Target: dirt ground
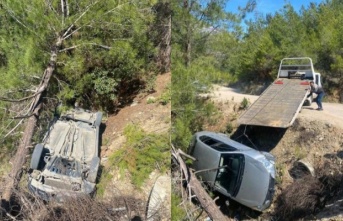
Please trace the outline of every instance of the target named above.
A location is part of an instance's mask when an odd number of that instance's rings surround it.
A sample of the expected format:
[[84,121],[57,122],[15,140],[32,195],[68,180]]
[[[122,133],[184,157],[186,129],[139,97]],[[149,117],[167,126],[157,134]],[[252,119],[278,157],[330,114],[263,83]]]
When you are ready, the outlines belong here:
[[[242,219],[251,220],[269,220],[280,212],[280,204],[282,197],[287,198],[288,192],[292,185],[296,186],[298,181],[292,178],[289,173],[295,162],[301,159],[311,164],[317,174],[315,174],[315,180],[328,180],[332,182],[321,182],[321,199],[325,199],[325,205],[312,211],[307,211],[299,216],[307,220],[343,220],[343,187],[342,183],[343,163],[343,104],[331,103],[323,103],[324,111],[316,111],[317,106],[314,102],[311,107],[303,107],[293,125],[287,129],[245,126],[241,126],[237,125],[236,121],[239,116],[244,110],[239,109],[244,98],[248,99],[250,104],[257,100],[258,96],[244,94],[236,89],[214,85],[214,91],[210,94],[210,98],[219,108],[222,116],[216,124],[208,126],[204,129],[221,132],[227,132],[228,125],[232,125],[233,129],[231,133],[231,138],[236,140],[256,149],[271,152],[276,158],[277,177],[276,180],[276,190],[272,206],[266,212],[253,216],[247,215]],[[331,180],[338,180],[334,185]],[[290,221],[296,218],[289,218]],[[304,199],[298,199],[299,202]]]
[[[151,93],[143,92],[137,95],[132,104],[121,109],[117,114],[108,116],[102,121],[105,125],[104,131],[102,135],[101,158],[102,165],[106,167],[106,163],[109,156],[115,151],[121,148],[125,142],[125,138],[123,132],[125,126],[131,123],[141,128],[146,132],[151,133],[164,133],[169,131],[170,127],[170,100],[167,105],[162,105],[158,100],[162,93],[166,92],[168,84],[172,81],[170,72],[157,76],[153,94]],[[162,176],[165,181],[161,186],[160,182],[157,187],[160,188],[161,196],[164,199],[163,206],[165,208],[169,208],[169,211],[166,209],[165,214],[170,214],[170,188],[171,190],[170,174],[161,174],[157,172],[153,172],[141,189],[138,189],[133,186],[128,176],[121,177],[119,171],[113,171],[114,177],[111,183],[108,187],[107,193],[111,193],[111,189],[114,187],[123,194],[134,196],[145,202],[148,202],[149,196],[157,180],[161,180]],[[149,99],[154,99],[154,102],[148,102]]]

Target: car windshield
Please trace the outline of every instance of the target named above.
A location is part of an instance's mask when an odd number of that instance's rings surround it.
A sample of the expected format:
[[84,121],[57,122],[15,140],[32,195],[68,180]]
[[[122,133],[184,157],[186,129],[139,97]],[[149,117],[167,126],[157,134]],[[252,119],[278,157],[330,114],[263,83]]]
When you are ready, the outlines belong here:
[[222,154],[220,160],[219,168],[216,180],[216,185],[226,190],[227,193],[234,197],[237,193],[241,182],[241,175],[243,171],[244,167],[244,156],[241,154]]

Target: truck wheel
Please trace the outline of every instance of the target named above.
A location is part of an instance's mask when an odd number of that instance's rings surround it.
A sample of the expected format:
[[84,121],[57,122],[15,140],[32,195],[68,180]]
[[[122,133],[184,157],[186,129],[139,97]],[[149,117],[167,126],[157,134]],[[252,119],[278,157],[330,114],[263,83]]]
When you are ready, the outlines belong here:
[[100,163],[100,158],[98,157],[93,157],[90,163],[90,169],[87,177],[86,180],[92,183],[95,183],[96,181],[98,170]]
[[101,125],[102,119],[102,114],[103,116],[102,112],[97,112],[96,115],[96,119],[94,124],[97,128],[98,127]]
[[30,168],[34,169],[38,169],[38,168],[40,161],[41,156],[43,151],[43,145],[41,144],[37,144],[35,147],[34,152],[33,150],[31,161]]

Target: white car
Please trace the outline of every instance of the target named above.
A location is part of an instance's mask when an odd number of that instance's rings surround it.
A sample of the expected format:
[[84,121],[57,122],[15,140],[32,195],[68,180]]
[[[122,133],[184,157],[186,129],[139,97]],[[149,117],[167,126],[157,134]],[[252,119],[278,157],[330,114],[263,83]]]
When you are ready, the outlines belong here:
[[195,173],[212,188],[226,196],[248,207],[258,211],[262,211],[268,208],[271,204],[274,193],[275,173],[275,159],[271,154],[253,149],[230,139],[225,134],[203,131],[195,134],[190,144],[188,153],[196,159],[191,166],[197,171]]
[[99,131],[103,113],[99,112],[94,113],[80,109],[76,109],[63,114],[59,118],[55,118],[51,125],[42,142],[36,145],[31,158],[31,173],[29,173],[29,181],[28,186],[30,191],[36,194],[44,200],[49,200],[54,197],[60,200],[66,195],[76,195],[80,193],[91,194],[95,191],[95,184],[100,163],[99,152]]

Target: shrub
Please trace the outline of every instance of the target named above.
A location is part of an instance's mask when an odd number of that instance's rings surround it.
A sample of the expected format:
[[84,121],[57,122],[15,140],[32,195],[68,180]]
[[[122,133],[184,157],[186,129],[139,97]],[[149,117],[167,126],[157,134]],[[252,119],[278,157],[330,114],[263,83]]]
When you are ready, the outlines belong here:
[[171,98],[171,89],[170,82],[166,87],[165,91],[162,93],[159,99],[159,102],[164,105],[165,105],[170,102]]
[[226,131],[225,132],[230,134],[231,133],[232,133],[234,128],[232,124],[232,122],[229,122],[226,127]]
[[240,104],[240,105],[239,109],[242,110],[243,110],[247,109],[250,103],[248,99],[244,97],[244,98]]
[[182,200],[179,196],[173,193],[172,192],[171,199],[171,215],[172,221],[176,221],[185,220],[186,215],[186,211],[181,207],[179,205],[181,204]]
[[[145,216],[145,205],[140,199],[129,196],[121,195],[120,191],[114,189],[105,200],[93,198],[87,195],[80,195],[77,197],[67,197],[63,199],[63,203],[57,202],[53,200],[45,202],[36,196],[21,189],[14,191],[13,197],[11,199],[11,210],[7,213],[0,213],[0,220],[29,220],[52,221],[64,220],[67,221],[80,221],[78,220],[89,221],[116,220],[121,220],[130,218],[130,220],[142,220]],[[135,217],[130,217],[130,210],[135,212]]]
[[[124,134],[127,140],[125,145],[119,150],[113,153],[109,158],[109,165],[106,171],[108,171],[115,166],[118,166],[121,172],[126,170],[130,172],[133,184],[140,187],[154,169],[157,169],[163,172],[170,168],[170,158],[169,133],[162,134],[146,133],[136,125],[130,124],[124,128]],[[105,171],[103,180],[105,184],[111,179],[111,175]]]

